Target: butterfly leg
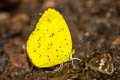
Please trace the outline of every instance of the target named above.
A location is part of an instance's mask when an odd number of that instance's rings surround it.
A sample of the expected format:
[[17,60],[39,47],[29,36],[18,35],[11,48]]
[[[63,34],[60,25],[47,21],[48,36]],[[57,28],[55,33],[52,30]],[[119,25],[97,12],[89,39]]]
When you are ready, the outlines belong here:
[[77,60],[81,61],[82,60],[78,58],[74,58],[73,59],[72,54],[76,53],[75,52],[74,48],[71,52],[72,53],[70,57],[70,60],[72,60],[72,65],[74,69],[75,67],[74,65],[73,62],[74,64],[73,60]]
[[60,64],[60,67],[54,70],[55,72],[62,69],[63,68],[63,64],[64,63]]
[[72,62],[73,69],[74,67],[75,69],[74,62],[73,60],[76,60],[81,61],[81,59],[77,58],[71,58]]

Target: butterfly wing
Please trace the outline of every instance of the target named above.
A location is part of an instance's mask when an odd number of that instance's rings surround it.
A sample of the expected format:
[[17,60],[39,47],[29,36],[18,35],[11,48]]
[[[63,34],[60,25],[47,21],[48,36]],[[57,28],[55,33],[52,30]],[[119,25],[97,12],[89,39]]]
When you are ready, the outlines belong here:
[[59,12],[54,9],[49,8],[48,10],[44,12],[44,13],[39,20],[39,22],[37,24],[35,29],[31,34],[27,42],[27,49],[28,55],[30,59],[34,65],[41,68],[44,67],[50,67],[55,65],[58,64],[68,61],[70,57],[73,54],[71,53],[72,47],[72,42],[70,32],[66,23],[63,17]]

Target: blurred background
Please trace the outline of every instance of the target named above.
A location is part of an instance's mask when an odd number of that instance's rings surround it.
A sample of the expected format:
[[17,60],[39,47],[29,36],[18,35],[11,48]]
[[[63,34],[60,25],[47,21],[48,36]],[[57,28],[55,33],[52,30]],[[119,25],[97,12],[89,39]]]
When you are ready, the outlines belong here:
[[[0,80],[19,80],[23,79],[32,80],[68,80],[66,79],[73,80],[119,80],[120,78],[120,25],[120,0],[0,0]],[[29,72],[31,65],[26,53],[26,42],[29,35],[31,33],[35,26],[40,16],[39,14],[45,12],[43,11],[49,8],[54,8],[57,10],[62,14],[66,21],[70,29],[72,36],[73,43],[73,47],[76,51],[74,57],[77,57],[82,59],[85,58],[93,53],[93,52],[97,52],[102,53],[107,52],[113,55],[114,59],[114,73],[111,75],[104,74],[100,72],[92,70],[81,76],[80,72],[75,74],[70,75],[69,68],[70,62],[66,63],[66,64],[62,71],[57,73],[47,73],[42,69],[35,68],[32,72]],[[82,67],[79,67],[80,63],[76,62],[76,69],[80,69]],[[61,77],[66,75],[66,73],[68,73],[66,77],[61,78]],[[53,70],[57,67],[55,67],[49,68]]]

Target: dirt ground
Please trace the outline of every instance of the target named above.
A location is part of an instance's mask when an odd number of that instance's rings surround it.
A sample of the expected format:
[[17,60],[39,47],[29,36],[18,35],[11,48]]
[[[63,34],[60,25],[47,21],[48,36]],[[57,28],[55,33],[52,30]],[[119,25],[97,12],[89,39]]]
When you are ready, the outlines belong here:
[[[0,0],[0,80],[120,80],[120,0]],[[59,65],[53,66],[55,67],[45,68],[36,68],[34,65],[32,69],[32,64],[29,60],[26,51],[26,42],[30,33],[31,33],[40,17],[39,13],[40,14],[41,13],[49,7],[54,8],[60,12],[64,17],[69,27],[72,36],[73,46],[74,50],[75,48],[75,53],[72,57],[79,58],[83,61],[79,61],[75,60],[74,63],[74,67],[72,66],[71,61],[64,63],[64,66],[62,70],[55,72],[52,71],[59,67]],[[94,62],[98,60],[103,59],[103,58],[107,59],[105,66],[102,66],[105,68],[109,66],[110,67],[109,71],[101,70],[100,69]]]

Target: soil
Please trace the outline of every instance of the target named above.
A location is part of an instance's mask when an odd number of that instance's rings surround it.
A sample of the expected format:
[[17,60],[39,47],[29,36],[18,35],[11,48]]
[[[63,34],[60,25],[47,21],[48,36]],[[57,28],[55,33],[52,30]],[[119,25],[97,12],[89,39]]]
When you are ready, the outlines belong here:
[[[118,0],[0,0],[0,80],[120,80],[120,23],[119,25],[120,19],[120,1]],[[75,53],[72,57],[77,58],[83,60],[81,61],[74,60],[74,66],[72,66],[71,61],[64,63],[64,65],[62,69],[55,72],[53,71],[59,67],[59,65],[54,66],[49,68],[38,68],[32,65],[32,64],[29,60],[26,50],[26,42],[30,33],[31,33],[40,17],[40,14],[44,12],[48,7],[54,8],[60,12],[64,17],[69,27],[72,37],[73,45],[73,49],[75,49]],[[101,70],[99,66],[97,66],[97,65],[100,60],[105,59],[106,61]],[[104,69],[109,69],[109,72],[108,70]],[[107,55],[109,54],[110,56]],[[103,57],[98,57],[101,56]]]

